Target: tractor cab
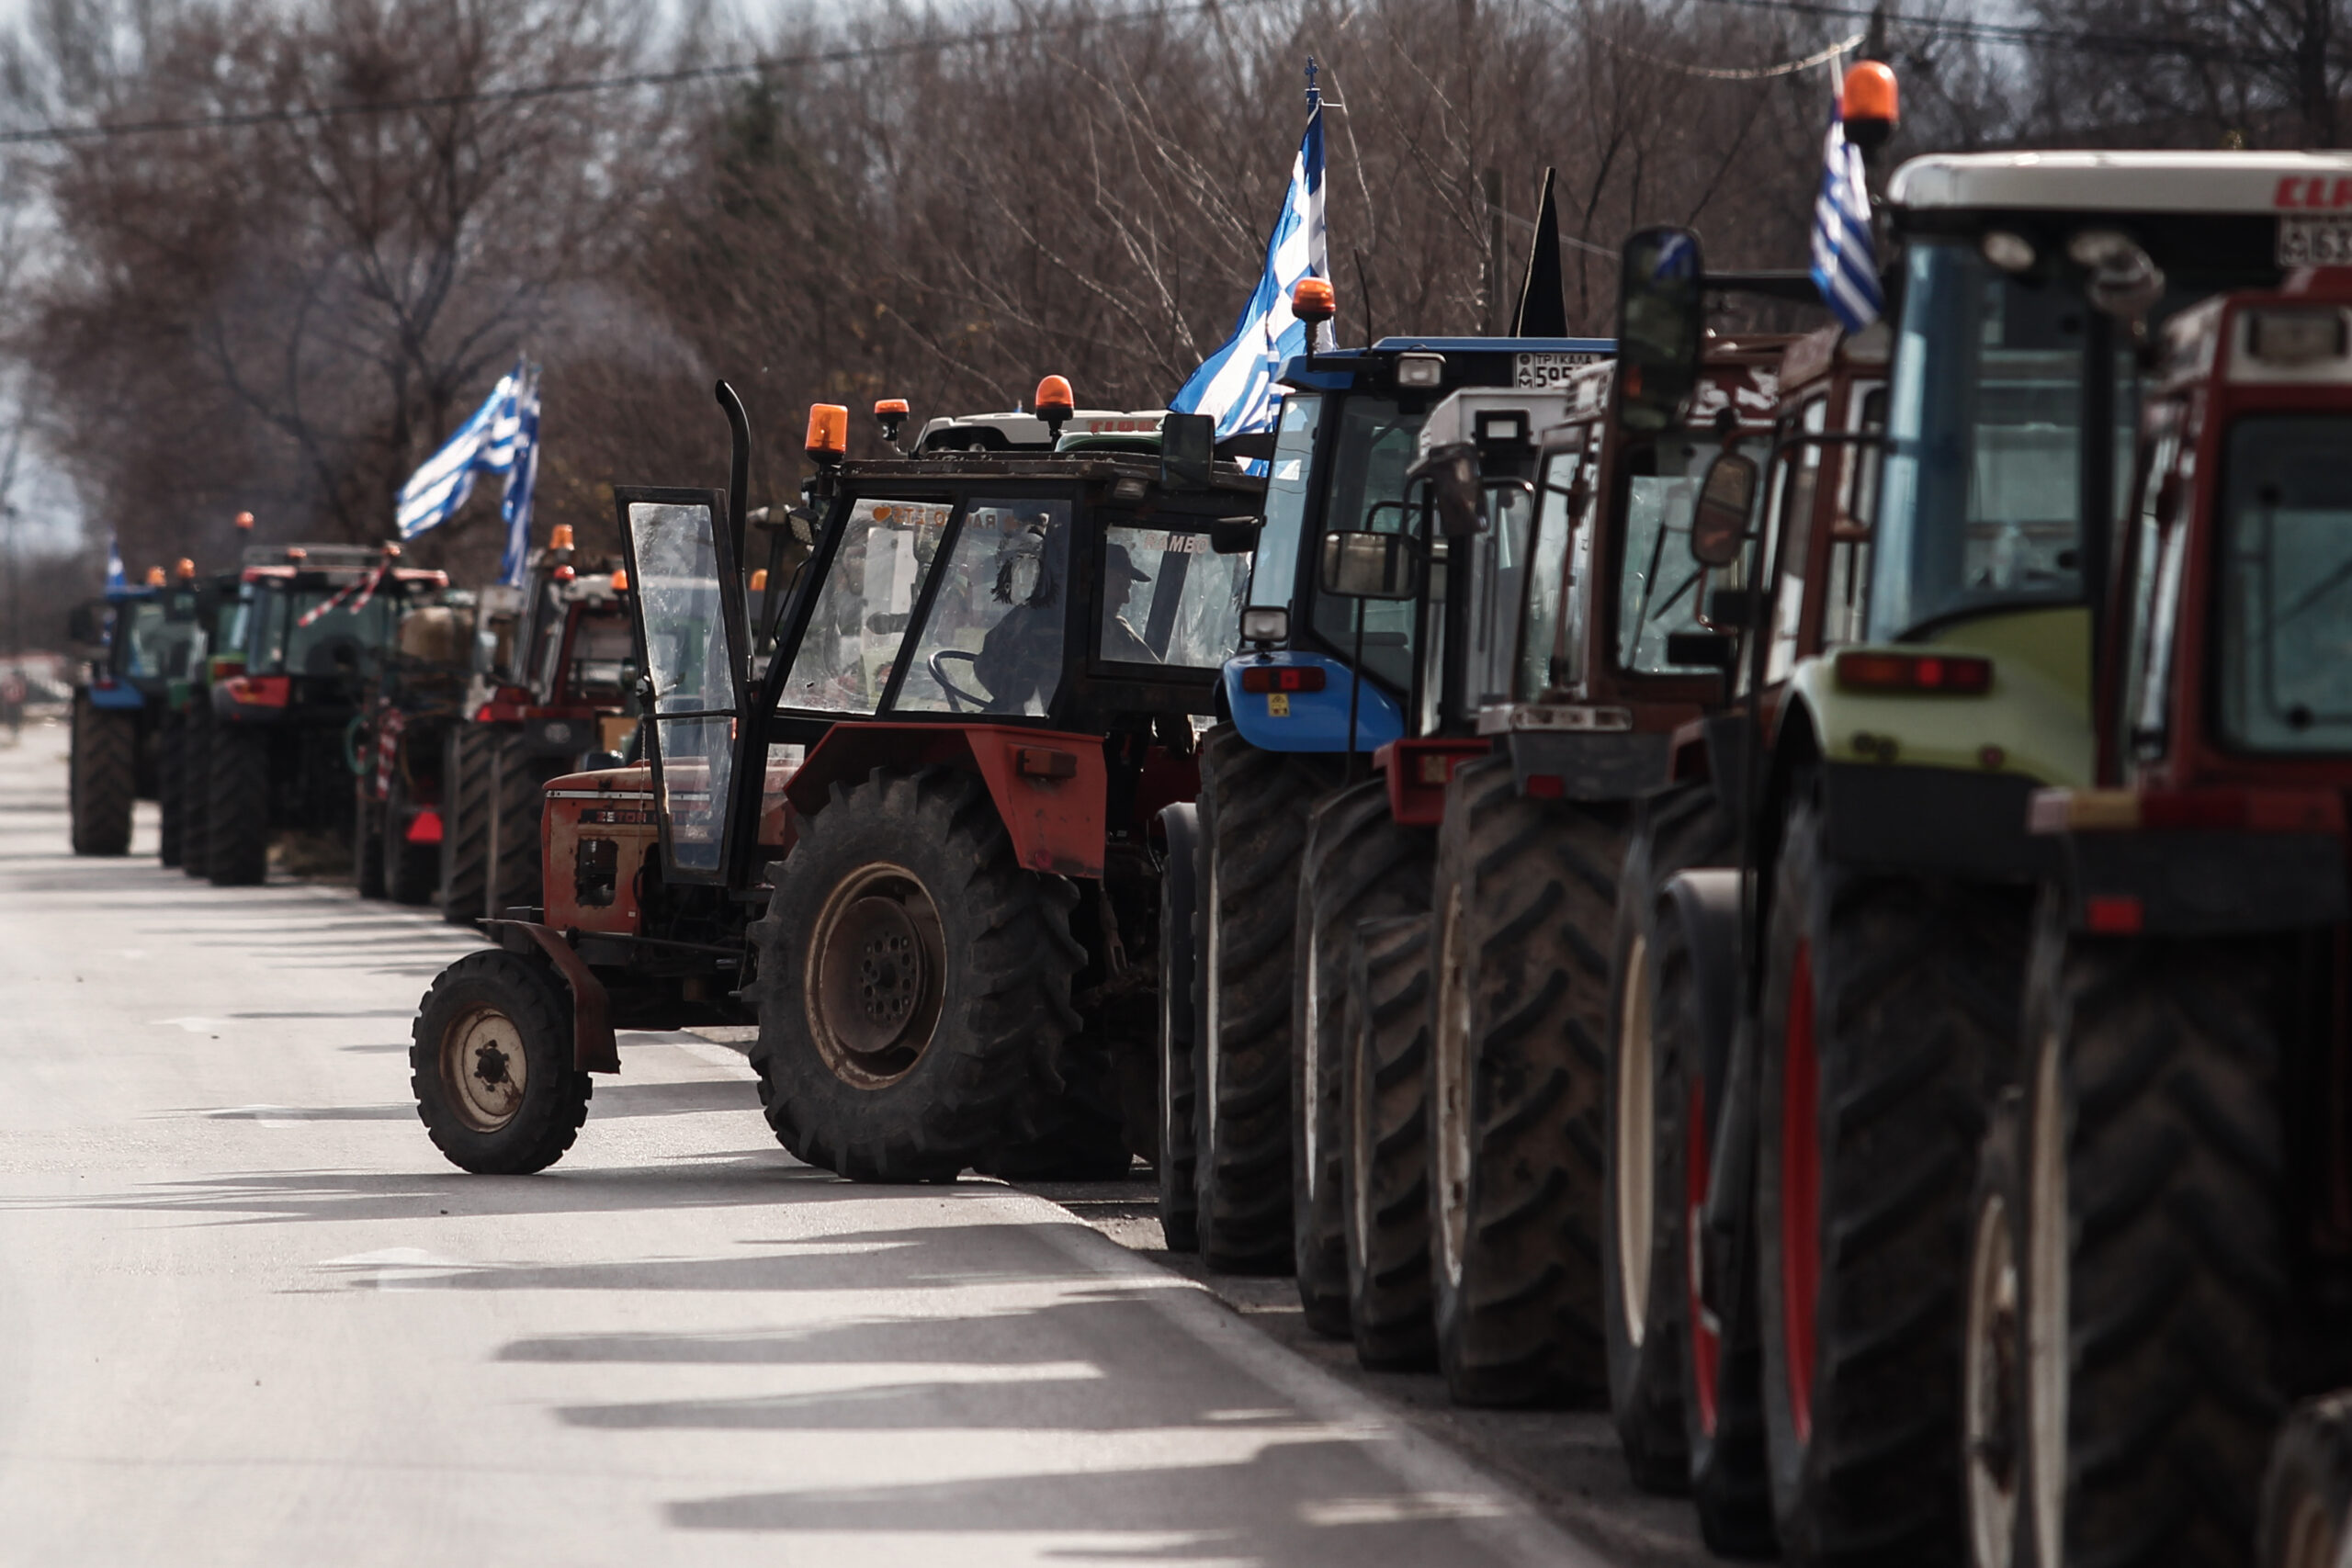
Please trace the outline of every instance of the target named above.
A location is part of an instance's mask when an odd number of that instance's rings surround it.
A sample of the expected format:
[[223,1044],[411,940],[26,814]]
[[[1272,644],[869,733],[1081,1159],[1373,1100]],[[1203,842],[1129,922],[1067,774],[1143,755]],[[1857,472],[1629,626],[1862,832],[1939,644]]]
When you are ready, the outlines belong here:
[[242,670],[217,687],[216,708],[356,708],[362,688],[394,646],[402,612],[439,593],[448,585],[445,572],[396,567],[383,547],[322,545],[248,548],[237,613],[230,628],[229,648],[243,654]]

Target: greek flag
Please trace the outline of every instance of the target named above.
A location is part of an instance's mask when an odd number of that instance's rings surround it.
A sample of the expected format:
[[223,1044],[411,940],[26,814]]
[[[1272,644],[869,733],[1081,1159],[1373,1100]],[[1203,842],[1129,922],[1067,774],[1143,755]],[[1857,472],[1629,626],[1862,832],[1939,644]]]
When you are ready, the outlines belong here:
[[129,588],[117,536],[110,534],[107,553],[104,592],[108,595],[128,592]]
[[1883,306],[1871,232],[1871,213],[1860,150],[1847,141],[1843,128],[1842,107],[1835,101],[1825,145],[1825,163],[1812,234],[1810,272],[1823,299],[1848,332],[1859,332],[1881,317]]
[[[1309,86],[1309,116],[1281,213],[1268,244],[1262,276],[1230,339],[1194,371],[1169,405],[1176,412],[1214,414],[1219,437],[1271,429],[1274,422],[1275,377],[1287,358],[1307,352],[1306,326],[1291,312],[1292,290],[1305,276],[1329,277],[1324,203],[1325,162],[1319,92]],[[1329,326],[1325,326],[1317,348],[1332,347]]]
[[481,407],[401,486],[397,502],[397,528],[402,540],[412,540],[447,522],[468,500],[477,475],[510,476],[515,468],[522,444],[523,417],[521,404],[529,377],[526,367],[521,363],[497,383]]
[[515,455],[508,468],[501,512],[507,526],[507,541],[502,565],[501,582],[520,587],[525,581],[527,567],[540,417],[538,369],[532,367],[526,374],[514,400],[513,441]]

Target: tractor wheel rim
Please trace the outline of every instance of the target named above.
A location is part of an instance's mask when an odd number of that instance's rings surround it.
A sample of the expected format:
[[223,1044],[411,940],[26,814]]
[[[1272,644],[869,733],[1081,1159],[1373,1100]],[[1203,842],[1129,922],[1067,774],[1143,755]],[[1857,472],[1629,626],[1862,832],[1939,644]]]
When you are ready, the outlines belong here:
[[477,1134],[493,1134],[507,1126],[519,1112],[527,1091],[528,1065],[520,1029],[509,1013],[485,1005],[468,1010],[445,1028],[441,1036],[440,1070],[453,1107],[463,1124]]
[[897,1082],[915,1068],[936,1032],[944,994],[944,942],[937,905],[918,876],[895,863],[875,863],[860,868],[835,886],[820,913],[808,953],[806,990],[811,1029],[821,1058],[835,1076],[853,1087],[874,1089]]
[[2027,1275],[2023,1282],[2027,1402],[2023,1435],[2027,1450],[2030,1517],[2041,1562],[2059,1562],[2067,1466],[2069,1279],[2066,1239],[2069,1199],[2057,1039],[2052,1035],[2040,1043],[2029,1111]]
[[1300,1107],[1297,1131],[1302,1151],[1303,1199],[1312,1203],[1318,1182],[1319,1131],[1321,1102],[1321,1013],[1324,1003],[1320,985],[1322,960],[1319,922],[1308,919],[1304,975],[1303,1037],[1295,1043],[1300,1054]]
[[1458,1288],[1464,1276],[1473,1136],[1469,1057],[1470,1004],[1467,989],[1462,892],[1458,886],[1450,889],[1442,920],[1435,1047],[1437,1100],[1434,1146],[1437,1161],[1440,1260],[1447,1284]]
[[2018,1296],[2010,1218],[2005,1199],[1995,1194],[1981,1210],[1972,1240],[1963,1351],[1963,1458],[1966,1467],[1972,1568],[2008,1568],[2013,1560],[2018,1498],[2017,1425],[2013,1399],[2018,1334]]
[[1721,1328],[1702,1301],[1703,1216],[1710,1175],[1709,1130],[1703,1085],[1693,1072],[1686,1089],[1684,1111],[1684,1215],[1686,1318],[1693,1384],[1697,1396],[1700,1430],[1712,1438],[1716,1429],[1720,1405]]
[[1613,1154],[1616,1182],[1617,1264],[1627,1343],[1638,1349],[1645,1336],[1649,1298],[1655,1203],[1655,1096],[1648,990],[1642,978],[1646,949],[1645,935],[1635,933],[1622,969]]
[[1811,1402],[1816,1350],[1816,1317],[1819,1283],[1821,1180],[1818,1117],[1819,1076],[1815,1040],[1815,1010],[1809,943],[1799,942],[1793,956],[1784,1024],[1780,1211],[1783,1347],[1788,1402],[1796,1441],[1809,1444],[1812,1429]]

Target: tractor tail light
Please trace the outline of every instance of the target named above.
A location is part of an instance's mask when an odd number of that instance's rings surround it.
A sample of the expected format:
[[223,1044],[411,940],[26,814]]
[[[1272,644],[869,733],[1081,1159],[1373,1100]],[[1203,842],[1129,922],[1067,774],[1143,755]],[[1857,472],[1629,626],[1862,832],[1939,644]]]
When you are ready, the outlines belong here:
[[2086,897],[2084,904],[2084,925],[2090,932],[2104,935],[2132,935],[2142,931],[2144,921],[2144,909],[2141,899],[2136,897],[2122,895],[2096,895]]
[[1993,660],[1976,656],[1849,650],[1837,656],[1836,672],[1838,684],[1847,690],[1882,694],[1981,695],[1990,692],[1993,675]]
[[290,700],[290,676],[246,676],[242,674],[230,677],[224,684],[232,701],[241,705],[277,707],[286,707]]
[[1312,666],[1294,667],[1264,665],[1246,668],[1241,674],[1241,690],[1250,694],[1320,692],[1326,688],[1327,673],[1322,668]]
[[443,840],[443,822],[437,810],[426,808],[419,811],[410,823],[405,833],[406,840],[413,844],[439,844]]
[[1077,771],[1077,757],[1069,752],[1043,747],[1024,747],[1016,749],[1016,768],[1021,775],[1033,778],[1059,779],[1074,777]]

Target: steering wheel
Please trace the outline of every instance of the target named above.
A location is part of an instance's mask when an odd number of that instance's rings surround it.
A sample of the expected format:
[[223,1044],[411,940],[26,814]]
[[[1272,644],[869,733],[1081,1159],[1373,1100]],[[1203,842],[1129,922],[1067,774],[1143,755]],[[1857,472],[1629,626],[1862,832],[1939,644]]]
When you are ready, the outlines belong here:
[[972,651],[943,648],[933,651],[926,660],[929,671],[946,695],[953,712],[975,711],[983,713],[990,711],[993,699],[977,696],[957,687],[948,677],[944,665],[948,660],[958,660],[976,666],[978,654]]

